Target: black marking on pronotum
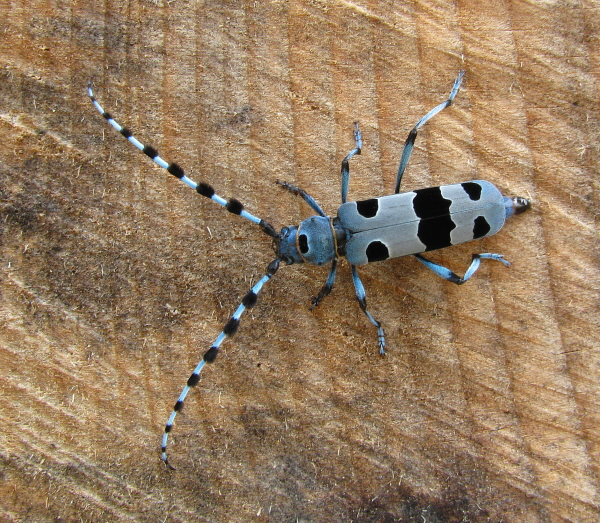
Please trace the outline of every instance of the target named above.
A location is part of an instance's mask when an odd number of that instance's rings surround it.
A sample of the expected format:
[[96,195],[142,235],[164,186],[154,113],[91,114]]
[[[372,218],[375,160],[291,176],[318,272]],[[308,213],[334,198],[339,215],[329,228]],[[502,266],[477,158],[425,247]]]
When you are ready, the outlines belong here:
[[309,250],[308,243],[308,238],[306,234],[302,234],[298,235],[298,245],[301,253],[303,254],[307,254]]
[[217,194],[210,184],[193,182],[178,164],[165,162],[154,147],[145,145],[138,141],[129,129],[121,126],[99,105],[89,84],[88,93],[95,107],[112,127],[161,167],[203,196],[226,208],[230,212],[258,225],[263,232],[273,238],[276,257],[268,266],[265,273],[246,294],[238,307],[192,373],[176,402],[165,426],[161,447],[161,458],[170,467],[167,457],[167,443],[176,416],[183,408],[189,390],[198,385],[204,365],[215,361],[223,341],[237,332],[243,312],[256,304],[260,291],[279,269],[280,264],[309,263],[317,266],[331,264],[326,282],[312,302],[311,310],[330,292],[335,282],[339,256],[345,256],[350,265],[357,300],[367,319],[377,331],[380,354],[385,352],[385,336],[381,323],[372,316],[367,306],[366,293],[356,266],[411,254],[436,274],[453,283],[462,284],[476,272],[482,259],[496,260],[508,265],[501,255],[488,253],[474,255],[471,263],[462,278],[446,268],[428,260],[419,253],[494,234],[502,227],[506,218],[529,209],[531,202],[522,198],[505,198],[492,183],[479,180],[403,193],[399,192],[401,180],[409,160],[418,131],[427,121],[451,104],[459,89],[463,75],[462,71],[455,82],[448,98],[425,115],[410,132],[401,155],[394,194],[355,202],[347,202],[350,173],[348,160],[361,153],[362,139],[357,122],[354,127],[355,146],[341,162],[341,204],[335,217],[330,217],[321,208],[314,198],[303,190],[286,182],[277,182],[282,187],[303,199],[315,214],[296,226],[283,227],[279,232],[264,220],[248,213],[236,198],[224,199]]

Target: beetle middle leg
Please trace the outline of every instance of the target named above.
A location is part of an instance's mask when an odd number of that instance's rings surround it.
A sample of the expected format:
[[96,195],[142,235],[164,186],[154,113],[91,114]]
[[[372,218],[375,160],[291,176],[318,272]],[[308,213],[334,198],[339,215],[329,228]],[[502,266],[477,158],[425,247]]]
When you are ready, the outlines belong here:
[[349,179],[350,175],[349,170],[349,160],[355,155],[360,155],[362,146],[362,136],[358,126],[358,122],[354,122],[354,127],[355,148],[348,153],[342,162],[341,169],[341,193],[342,203],[346,203],[349,184]]
[[375,319],[370,313],[367,308],[366,297],[366,292],[359,276],[355,265],[351,265],[352,275],[354,286],[355,286],[356,296],[362,310],[372,324],[377,328],[379,349],[381,355],[385,355],[385,337],[383,329],[380,322]]

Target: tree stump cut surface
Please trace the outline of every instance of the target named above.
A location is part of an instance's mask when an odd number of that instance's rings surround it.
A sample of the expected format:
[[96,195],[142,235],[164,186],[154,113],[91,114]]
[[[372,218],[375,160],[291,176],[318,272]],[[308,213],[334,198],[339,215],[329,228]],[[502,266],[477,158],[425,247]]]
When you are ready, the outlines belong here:
[[[598,228],[600,3],[580,3],[459,0],[455,2],[99,2],[4,2],[0,24],[0,162],[1,286],[0,313],[1,521],[356,521],[435,521],[590,522],[599,520],[600,418],[600,274]],[[167,471],[159,459],[160,433],[187,377],[274,256],[270,239],[254,226],[204,199],[153,164],[109,127],[87,98],[86,85],[91,78],[99,103],[142,141],[185,168],[191,179],[211,184],[220,196],[238,198],[249,211],[277,227],[295,225],[312,214],[303,202],[274,184],[278,178],[304,188],[333,216],[340,202],[340,162],[353,146],[353,122],[358,121],[365,140],[361,155],[351,159],[350,200],[392,194],[403,141],[420,117],[446,98],[459,69],[466,71],[464,84],[454,103],[423,128],[402,185],[405,190],[478,179],[490,180],[506,194],[532,198],[533,211],[510,220],[498,236],[430,254],[432,259],[462,274],[473,252],[502,252],[513,267],[487,261],[468,284],[458,287],[436,277],[411,257],[361,267],[371,312],[386,328],[388,355],[378,356],[375,332],[356,304],[348,263],[341,261],[335,289],[314,312],[308,309],[328,270],[309,266],[282,266],[212,366],[207,366],[174,426],[169,452],[177,471]]]

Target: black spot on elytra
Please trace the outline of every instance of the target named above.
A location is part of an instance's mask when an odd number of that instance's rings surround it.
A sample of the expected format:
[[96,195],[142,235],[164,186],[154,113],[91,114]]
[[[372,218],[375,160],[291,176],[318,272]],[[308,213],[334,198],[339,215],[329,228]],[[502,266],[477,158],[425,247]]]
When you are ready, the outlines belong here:
[[424,219],[435,217],[442,215],[449,214],[449,210],[452,202],[449,200],[443,197],[440,187],[434,187],[432,188],[426,188],[415,191],[415,197],[413,200],[413,206],[416,214],[419,218]]
[[378,212],[379,206],[377,199],[370,199],[368,200],[360,201],[356,202],[357,210],[360,215],[366,218],[371,218],[376,216]]
[[474,239],[477,239],[486,236],[489,232],[491,228],[485,217],[479,216],[474,220],[473,235]]
[[443,197],[440,187],[415,190],[416,195],[413,201],[414,212],[422,220],[419,222],[418,233],[419,240],[426,246],[426,251],[429,251],[446,247],[452,245],[450,234],[452,230],[456,227],[451,217],[450,212],[451,201]]
[[380,241],[373,241],[367,246],[366,253],[369,263],[379,261],[385,260],[389,258],[389,251],[386,245]]
[[476,201],[481,198],[482,188],[478,183],[472,182],[466,182],[461,184],[462,187],[468,195],[471,200]]

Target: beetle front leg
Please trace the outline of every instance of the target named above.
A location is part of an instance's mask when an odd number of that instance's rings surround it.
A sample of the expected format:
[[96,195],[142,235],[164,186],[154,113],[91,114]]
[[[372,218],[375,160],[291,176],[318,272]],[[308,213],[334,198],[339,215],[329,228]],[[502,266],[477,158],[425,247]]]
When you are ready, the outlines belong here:
[[281,182],[280,180],[276,180],[276,183],[289,191],[293,194],[302,198],[315,212],[321,216],[325,217],[326,215],[314,198],[307,193],[302,189],[296,186],[291,185],[287,182]]
[[310,309],[311,310],[318,306],[322,299],[330,293],[333,287],[336,278],[337,268],[337,257],[332,262],[331,269],[325,284],[323,286],[319,292],[317,296],[313,297],[312,302]]

